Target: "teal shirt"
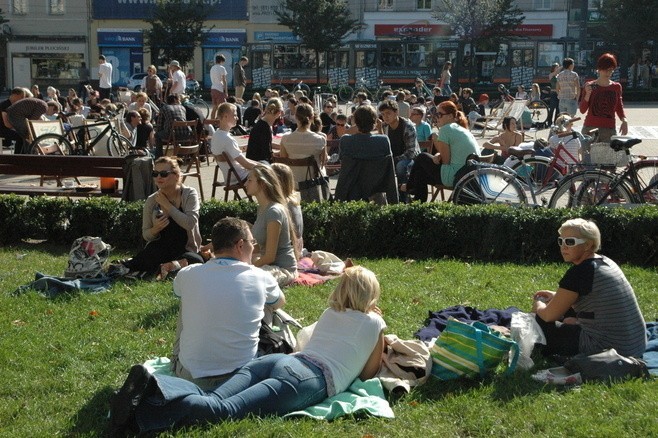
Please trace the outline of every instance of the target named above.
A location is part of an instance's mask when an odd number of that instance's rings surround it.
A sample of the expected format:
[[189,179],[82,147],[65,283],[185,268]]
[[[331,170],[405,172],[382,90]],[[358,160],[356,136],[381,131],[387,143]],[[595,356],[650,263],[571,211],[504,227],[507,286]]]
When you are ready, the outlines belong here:
[[432,132],[430,125],[427,122],[423,121],[418,125],[416,125],[417,139],[419,141],[425,141],[429,140]]
[[480,147],[471,132],[455,123],[442,126],[439,131],[438,140],[449,145],[450,149],[450,163],[442,163],[441,170],[441,180],[444,186],[452,186],[455,175],[460,168],[464,166],[467,158],[471,154],[480,155]]

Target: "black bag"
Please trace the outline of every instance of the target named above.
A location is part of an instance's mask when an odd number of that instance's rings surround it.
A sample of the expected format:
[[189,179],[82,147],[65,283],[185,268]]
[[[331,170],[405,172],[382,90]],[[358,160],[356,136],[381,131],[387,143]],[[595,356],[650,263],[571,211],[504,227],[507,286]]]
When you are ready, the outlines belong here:
[[289,326],[294,324],[298,329],[302,326],[293,318],[281,309],[278,309],[273,312],[266,310],[266,314],[261,324],[257,354],[258,357],[269,354],[276,353],[280,353],[289,354],[293,352],[296,343],[295,338]]
[[608,349],[600,353],[589,355],[582,353],[575,356],[566,362],[564,366],[570,371],[574,373],[580,373],[583,381],[600,380],[598,381],[619,380],[627,378],[649,378],[649,373],[645,362],[639,359],[631,357],[625,357],[617,353],[616,349]]

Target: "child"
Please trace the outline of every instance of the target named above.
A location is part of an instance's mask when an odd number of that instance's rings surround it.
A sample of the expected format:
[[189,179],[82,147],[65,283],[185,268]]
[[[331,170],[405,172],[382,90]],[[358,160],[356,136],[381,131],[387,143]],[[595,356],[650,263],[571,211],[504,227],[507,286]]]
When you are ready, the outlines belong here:
[[187,380],[165,375],[152,375],[141,365],[134,365],[122,388],[111,397],[110,425],[112,434],[124,433],[130,430],[138,433],[239,419],[252,415],[281,415],[309,407],[346,390],[356,377],[364,380],[374,377],[379,370],[383,351],[383,331],[386,326],[377,304],[380,294],[380,287],[374,273],[360,266],[347,268],[329,299],[329,305],[320,318],[309,341],[299,353],[293,355],[270,354],[251,361],[220,386],[207,392]]

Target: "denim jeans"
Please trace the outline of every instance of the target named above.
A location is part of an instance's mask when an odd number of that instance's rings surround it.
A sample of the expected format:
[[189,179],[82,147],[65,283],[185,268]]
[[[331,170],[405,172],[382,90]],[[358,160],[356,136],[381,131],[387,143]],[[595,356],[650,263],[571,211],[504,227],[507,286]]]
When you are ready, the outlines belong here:
[[162,375],[154,375],[159,390],[145,398],[136,408],[135,416],[141,432],[154,431],[197,424],[215,423],[228,419],[241,419],[251,414],[258,415],[281,415],[317,404],[327,398],[326,382],[321,370],[314,365],[293,355],[271,354],[249,362],[224,383],[210,391],[204,391],[189,381],[175,377]]
[[452,91],[450,85],[451,84],[444,84],[441,90],[442,95],[445,96],[450,97],[452,93]]
[[[410,170],[413,164],[413,160],[402,158],[395,165],[395,170],[397,178],[398,186],[402,184],[406,184],[409,176]],[[406,201],[407,196],[405,192],[399,192],[399,199],[401,203],[407,202]]]
[[578,101],[575,99],[559,99],[559,109],[560,113],[568,113],[572,118],[576,114],[578,107]]

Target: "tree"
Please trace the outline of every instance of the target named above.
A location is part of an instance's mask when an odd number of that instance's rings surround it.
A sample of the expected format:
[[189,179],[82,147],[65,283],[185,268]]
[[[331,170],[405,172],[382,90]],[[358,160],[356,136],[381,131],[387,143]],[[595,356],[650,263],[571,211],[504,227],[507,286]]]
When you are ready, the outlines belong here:
[[193,59],[194,48],[200,45],[202,38],[202,32],[205,20],[208,14],[208,7],[203,0],[157,0],[150,18],[144,20],[151,25],[151,29],[145,30],[145,46],[150,48],[153,63],[157,65],[163,61],[167,63],[174,59],[185,65]]
[[[513,0],[441,0],[442,7],[436,8],[432,14],[435,19],[447,23],[452,29],[454,34],[469,42],[473,56],[476,50],[497,49],[499,41],[503,38],[508,39],[512,30],[523,22],[525,18],[520,9],[513,5]],[[469,76],[472,76],[473,69],[469,69]]]
[[303,45],[315,52],[316,82],[320,82],[320,52],[334,50],[340,47],[343,39],[347,36],[362,29],[364,25],[357,19],[353,19],[346,0],[283,0],[276,12],[278,23],[289,28],[295,36],[302,38]]

